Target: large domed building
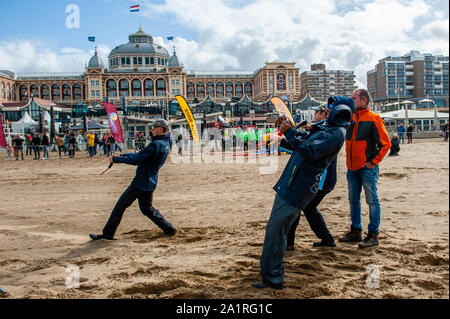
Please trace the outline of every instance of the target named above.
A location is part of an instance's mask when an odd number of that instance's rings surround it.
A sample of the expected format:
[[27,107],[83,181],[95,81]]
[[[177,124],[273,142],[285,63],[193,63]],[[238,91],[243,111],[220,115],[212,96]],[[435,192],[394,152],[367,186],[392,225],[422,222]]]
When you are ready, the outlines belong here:
[[111,50],[107,61],[103,61],[96,50],[86,65],[84,72],[70,73],[16,74],[10,71],[0,71],[0,100],[2,111],[13,110],[18,114],[8,116],[11,121],[25,113],[24,106],[32,97],[72,107],[80,103],[91,105],[100,105],[106,98],[119,107],[123,96],[128,105],[155,114],[166,108],[174,100],[176,95],[183,95],[193,107],[200,106],[193,111],[201,111],[203,107],[207,112],[223,110],[226,103],[242,100],[242,109],[230,112],[244,114],[264,113],[264,109],[254,103],[259,102],[267,102],[271,95],[287,96],[292,100],[298,100],[300,96],[300,83],[299,68],[295,68],[295,62],[279,62],[267,63],[261,68],[253,72],[232,71],[212,72],[185,71],[174,48],[171,55],[165,47],[154,42],[154,38],[140,27],[137,32],[129,35],[128,43],[119,45]]

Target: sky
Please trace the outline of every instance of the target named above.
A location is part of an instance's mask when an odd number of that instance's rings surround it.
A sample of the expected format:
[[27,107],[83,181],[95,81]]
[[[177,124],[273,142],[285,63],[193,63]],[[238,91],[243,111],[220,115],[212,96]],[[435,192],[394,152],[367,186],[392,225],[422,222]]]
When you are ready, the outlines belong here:
[[[128,36],[138,30],[141,24],[145,32],[153,36],[154,42],[163,45],[171,54],[175,45],[177,55],[187,71],[255,71],[267,62],[296,62],[301,72],[309,70],[312,63],[325,63],[328,69],[354,70],[358,87],[366,87],[366,72],[373,69],[379,60],[390,55],[403,55],[414,49],[424,53],[449,55],[449,0],[443,0],[207,0],[39,0],[0,0],[0,68],[20,73],[43,72],[83,72],[85,65],[93,54],[95,45],[106,65],[109,52],[116,46],[128,42]],[[139,13],[130,13],[129,7],[138,4],[142,7]],[[88,36],[96,36],[96,43],[88,42]],[[79,8],[79,24],[73,16]],[[175,37],[172,43],[166,39],[171,36]]]

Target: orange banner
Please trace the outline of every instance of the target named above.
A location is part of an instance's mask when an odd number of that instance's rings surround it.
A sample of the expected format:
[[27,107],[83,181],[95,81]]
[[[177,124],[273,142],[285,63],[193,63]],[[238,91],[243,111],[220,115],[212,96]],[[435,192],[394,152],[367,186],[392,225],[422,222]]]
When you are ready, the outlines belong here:
[[295,125],[295,121],[289,109],[286,105],[281,98],[277,97],[272,97],[271,100],[280,116],[284,116],[289,119],[290,122]]

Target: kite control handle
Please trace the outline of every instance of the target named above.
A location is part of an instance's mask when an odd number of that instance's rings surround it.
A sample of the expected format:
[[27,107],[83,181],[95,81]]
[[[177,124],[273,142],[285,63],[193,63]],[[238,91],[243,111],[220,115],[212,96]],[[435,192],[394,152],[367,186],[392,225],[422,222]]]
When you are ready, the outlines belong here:
[[113,162],[112,164],[111,162],[107,169],[100,174],[98,175],[103,175],[105,173],[113,166]]

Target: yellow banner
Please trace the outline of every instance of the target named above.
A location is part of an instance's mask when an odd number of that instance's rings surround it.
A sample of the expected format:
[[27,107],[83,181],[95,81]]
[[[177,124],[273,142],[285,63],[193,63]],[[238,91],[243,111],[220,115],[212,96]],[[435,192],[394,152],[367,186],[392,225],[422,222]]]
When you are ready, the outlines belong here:
[[280,116],[284,115],[285,116],[288,118],[291,123],[295,125],[295,121],[293,118],[291,113],[289,109],[286,105],[281,98],[277,97],[272,97],[271,100]]
[[189,106],[186,101],[182,96],[176,96],[176,100],[177,100],[181,108],[188,123],[189,124],[193,139],[195,144],[199,143],[199,137],[197,129],[194,118],[191,111]]

